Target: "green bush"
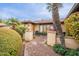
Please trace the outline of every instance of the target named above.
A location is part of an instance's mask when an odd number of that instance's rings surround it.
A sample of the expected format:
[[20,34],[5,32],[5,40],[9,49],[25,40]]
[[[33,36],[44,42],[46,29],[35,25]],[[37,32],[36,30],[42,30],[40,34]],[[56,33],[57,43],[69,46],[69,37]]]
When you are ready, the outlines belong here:
[[57,53],[63,55],[65,52],[65,48],[60,44],[56,44],[53,46],[53,50]]
[[40,32],[36,31],[35,34],[36,35],[47,35],[47,33],[45,32]]
[[72,14],[68,17],[70,18],[68,18],[63,22],[65,22],[65,26],[67,35],[71,35],[74,39],[76,39],[77,42],[79,42],[79,12],[77,12]]
[[57,53],[64,56],[79,56],[79,50],[67,48],[65,48],[60,44],[56,44],[53,46],[53,50]]
[[23,25],[18,25],[17,27],[16,25],[15,31],[16,31],[23,37],[24,32],[25,34],[26,27]]
[[22,40],[20,35],[15,31],[11,29],[2,27],[1,29],[0,27],[0,53],[1,57],[3,55],[10,55],[15,56],[20,54],[22,47]]
[[77,56],[77,51],[73,49],[66,49],[65,56]]
[[73,25],[75,22],[79,22],[79,12],[74,12],[76,13],[71,14],[68,18],[64,20],[65,30],[66,28],[66,34],[70,36],[73,36]]
[[73,37],[77,40],[79,40],[79,22],[75,22],[72,27],[73,27]]
[[11,55],[7,52],[0,52],[0,56],[9,56]]

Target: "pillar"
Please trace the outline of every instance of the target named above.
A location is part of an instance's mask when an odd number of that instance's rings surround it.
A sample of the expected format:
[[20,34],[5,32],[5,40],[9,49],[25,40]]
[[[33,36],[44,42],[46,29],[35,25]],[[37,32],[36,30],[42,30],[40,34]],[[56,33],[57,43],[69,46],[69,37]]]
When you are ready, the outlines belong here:
[[29,25],[25,32],[24,37],[25,41],[29,41],[33,40],[33,26],[34,25],[30,24]]
[[56,31],[52,30],[48,30],[50,31],[47,31],[47,44],[51,46],[53,46],[55,44],[56,38]]

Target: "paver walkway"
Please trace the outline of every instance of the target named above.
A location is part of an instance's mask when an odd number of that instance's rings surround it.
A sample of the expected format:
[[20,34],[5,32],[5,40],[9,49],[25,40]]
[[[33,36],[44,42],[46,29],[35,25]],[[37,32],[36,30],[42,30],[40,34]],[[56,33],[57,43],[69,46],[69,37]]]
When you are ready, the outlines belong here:
[[57,56],[57,55],[50,47],[43,43],[46,41],[46,36],[40,36],[42,37],[38,37],[32,41],[27,43],[23,43],[25,44],[24,52],[24,56]]

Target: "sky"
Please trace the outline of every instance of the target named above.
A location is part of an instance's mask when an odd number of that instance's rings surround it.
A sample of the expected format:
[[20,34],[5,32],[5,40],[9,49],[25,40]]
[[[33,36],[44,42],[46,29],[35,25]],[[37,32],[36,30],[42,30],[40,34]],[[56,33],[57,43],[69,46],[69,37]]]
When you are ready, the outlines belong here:
[[[47,11],[49,10],[47,8],[46,10],[47,4],[43,3],[0,3],[0,17],[1,19],[5,19],[13,17],[18,19],[21,20],[32,20],[32,21],[40,19],[51,19],[52,15],[51,17],[51,12]],[[67,15],[70,9],[72,8],[73,4],[71,3],[64,3],[62,8],[59,9],[60,18],[65,18]]]

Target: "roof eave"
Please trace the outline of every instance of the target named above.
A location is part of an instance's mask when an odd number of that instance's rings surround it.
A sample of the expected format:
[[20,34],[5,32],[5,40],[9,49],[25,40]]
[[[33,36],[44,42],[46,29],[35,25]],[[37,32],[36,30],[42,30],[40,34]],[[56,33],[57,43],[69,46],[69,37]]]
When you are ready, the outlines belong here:
[[72,14],[70,13],[73,13],[77,7],[78,7],[79,3],[75,3],[69,12],[66,18],[70,17],[68,16]]

